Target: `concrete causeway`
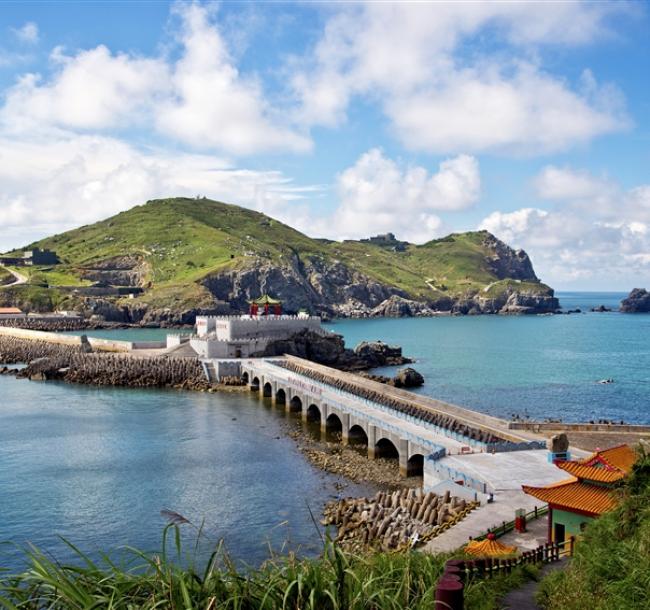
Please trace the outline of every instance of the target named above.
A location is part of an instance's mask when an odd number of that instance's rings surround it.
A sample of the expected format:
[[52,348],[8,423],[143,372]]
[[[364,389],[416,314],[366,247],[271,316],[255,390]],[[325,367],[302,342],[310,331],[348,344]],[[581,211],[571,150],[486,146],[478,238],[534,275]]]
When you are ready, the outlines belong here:
[[[367,441],[369,458],[385,454],[389,450],[398,455],[401,474],[423,474],[425,489],[447,478],[462,478],[464,483],[483,493],[496,491],[488,481],[474,473],[470,476],[453,476],[446,463],[449,456],[485,455],[489,451],[516,451],[519,456],[523,449],[540,449],[546,439],[529,431],[510,431],[506,421],[383,384],[295,357],[241,360],[241,373],[252,389],[282,405],[289,411],[301,412],[305,420],[319,420],[323,431],[329,428],[340,429],[343,443],[348,443],[351,437],[358,436]],[[390,406],[391,404],[412,406],[453,420],[491,437],[499,439],[499,443],[489,443],[424,420],[416,414]],[[367,396],[386,397],[394,401],[370,400]],[[444,465],[448,476],[440,476],[439,468]],[[461,472],[455,461],[453,473]]]

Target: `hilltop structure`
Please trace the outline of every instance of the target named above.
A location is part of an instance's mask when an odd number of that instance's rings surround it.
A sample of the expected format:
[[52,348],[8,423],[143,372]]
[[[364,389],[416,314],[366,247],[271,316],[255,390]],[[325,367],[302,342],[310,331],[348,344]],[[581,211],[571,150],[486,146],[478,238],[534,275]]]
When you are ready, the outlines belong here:
[[58,264],[59,260],[55,252],[48,249],[41,250],[40,248],[35,248],[31,250],[25,250],[22,257],[18,256],[6,256],[0,257],[0,264],[6,265],[17,266],[53,265]]
[[616,506],[616,501],[612,493],[615,487],[629,474],[637,456],[633,449],[625,444],[605,450],[595,452],[586,459],[574,461],[568,460],[555,462],[557,467],[572,476],[568,479],[542,487],[522,485],[523,491],[548,504],[549,508],[548,521],[548,542],[561,543],[573,536],[580,535],[586,524]]

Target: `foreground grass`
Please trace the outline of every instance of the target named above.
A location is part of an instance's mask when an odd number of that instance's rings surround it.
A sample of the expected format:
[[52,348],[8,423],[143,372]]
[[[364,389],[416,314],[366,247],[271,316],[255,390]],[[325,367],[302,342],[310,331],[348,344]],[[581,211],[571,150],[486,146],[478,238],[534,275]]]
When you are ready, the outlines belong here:
[[538,597],[539,603],[548,610],[636,610],[650,608],[650,456],[644,454],[636,464],[628,482],[621,492],[622,502],[618,508],[589,524],[577,545],[575,555],[567,569],[551,575],[542,581]]
[[[292,555],[272,558],[259,569],[238,570],[219,545],[202,570],[183,557],[179,525],[170,525],[164,530],[162,554],[151,556],[136,550],[129,550],[133,560],[128,568],[116,565],[106,556],[99,564],[75,549],[78,559],[77,565],[61,565],[36,549],[27,552],[28,568],[21,574],[0,576],[0,608],[11,610],[18,608],[82,609],[101,608],[154,610],[158,609],[307,610],[399,610],[430,610],[435,607],[435,586],[448,556],[432,556],[417,552],[356,555],[345,552],[330,542],[326,543],[322,557],[315,559],[299,559]],[[470,610],[490,610],[498,607],[497,601],[505,592],[535,575],[533,570],[518,570],[507,576],[468,584],[466,592],[466,608]]]

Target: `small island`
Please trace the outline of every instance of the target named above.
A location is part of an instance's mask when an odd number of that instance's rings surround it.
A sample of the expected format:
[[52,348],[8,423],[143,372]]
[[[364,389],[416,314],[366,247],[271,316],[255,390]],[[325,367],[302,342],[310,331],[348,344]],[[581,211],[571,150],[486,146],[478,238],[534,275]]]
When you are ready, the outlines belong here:
[[634,288],[626,298],[621,302],[620,311],[626,313],[646,313],[650,312],[650,293],[646,289]]

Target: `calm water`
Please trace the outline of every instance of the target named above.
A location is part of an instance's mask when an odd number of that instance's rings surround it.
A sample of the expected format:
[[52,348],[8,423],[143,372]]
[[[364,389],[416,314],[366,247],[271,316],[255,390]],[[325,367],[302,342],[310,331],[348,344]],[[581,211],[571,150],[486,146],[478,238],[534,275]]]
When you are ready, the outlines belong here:
[[[160,515],[161,508],[177,511],[198,525],[205,519],[207,541],[223,538],[234,557],[257,564],[268,557],[268,541],[277,551],[285,541],[305,554],[317,554],[319,538],[309,513],[310,507],[318,520],[323,503],[338,493],[333,485],[341,479],[317,471],[302,456],[284,430],[286,418],[249,394],[204,394],[188,392],[95,388],[54,383],[37,383],[2,376],[0,382],[0,541],[10,540],[21,545],[30,541],[65,558],[70,555],[56,536],[66,537],[88,552],[116,548],[127,544],[156,551],[165,522]],[[18,565],[18,553],[11,545],[0,546],[0,567]],[[370,489],[351,484],[344,493],[365,495]],[[195,542],[194,532],[188,528],[188,541]]]
[[[364,339],[379,339],[401,345],[406,355],[416,358],[415,368],[425,376],[426,384],[418,391],[431,396],[506,418],[515,413],[541,419],[548,417],[561,418],[565,421],[587,421],[594,418],[621,419],[629,423],[650,423],[650,314],[590,313],[549,316],[476,316],[406,319],[343,320],[330,325],[331,329],[344,335],[351,346]],[[601,304],[614,308],[625,295],[616,293],[559,293],[563,308],[585,310]],[[603,385],[595,382],[605,378],[614,378],[615,384]]]
[[[284,540],[306,553],[318,553],[318,538],[307,506],[318,516],[323,503],[337,492],[334,485],[338,479],[313,469],[284,434],[285,418],[249,395],[210,395],[185,392],[96,388],[50,383],[35,383],[0,376],[0,539],[23,544],[29,541],[67,556],[56,535],[70,538],[85,550],[114,549],[126,544],[157,550],[163,524],[160,509],[175,510],[198,524],[204,519],[211,540],[223,537],[235,556],[255,564],[267,557],[266,541],[278,549]],[[402,345],[427,380],[422,393],[503,416],[527,412],[535,418],[552,417],[579,420],[602,417],[650,424],[650,316],[589,313],[559,316],[509,317],[490,316],[419,319],[345,320],[328,325],[353,345],[364,339],[380,339]],[[565,309],[586,308],[602,304],[614,308],[624,295],[569,293],[559,295]],[[164,330],[112,331],[114,338],[154,339],[165,336]],[[0,547],[0,565],[16,565],[19,556],[12,546]],[[351,485],[344,494],[364,494],[369,490]],[[595,380],[614,377],[614,385],[598,385]]]

